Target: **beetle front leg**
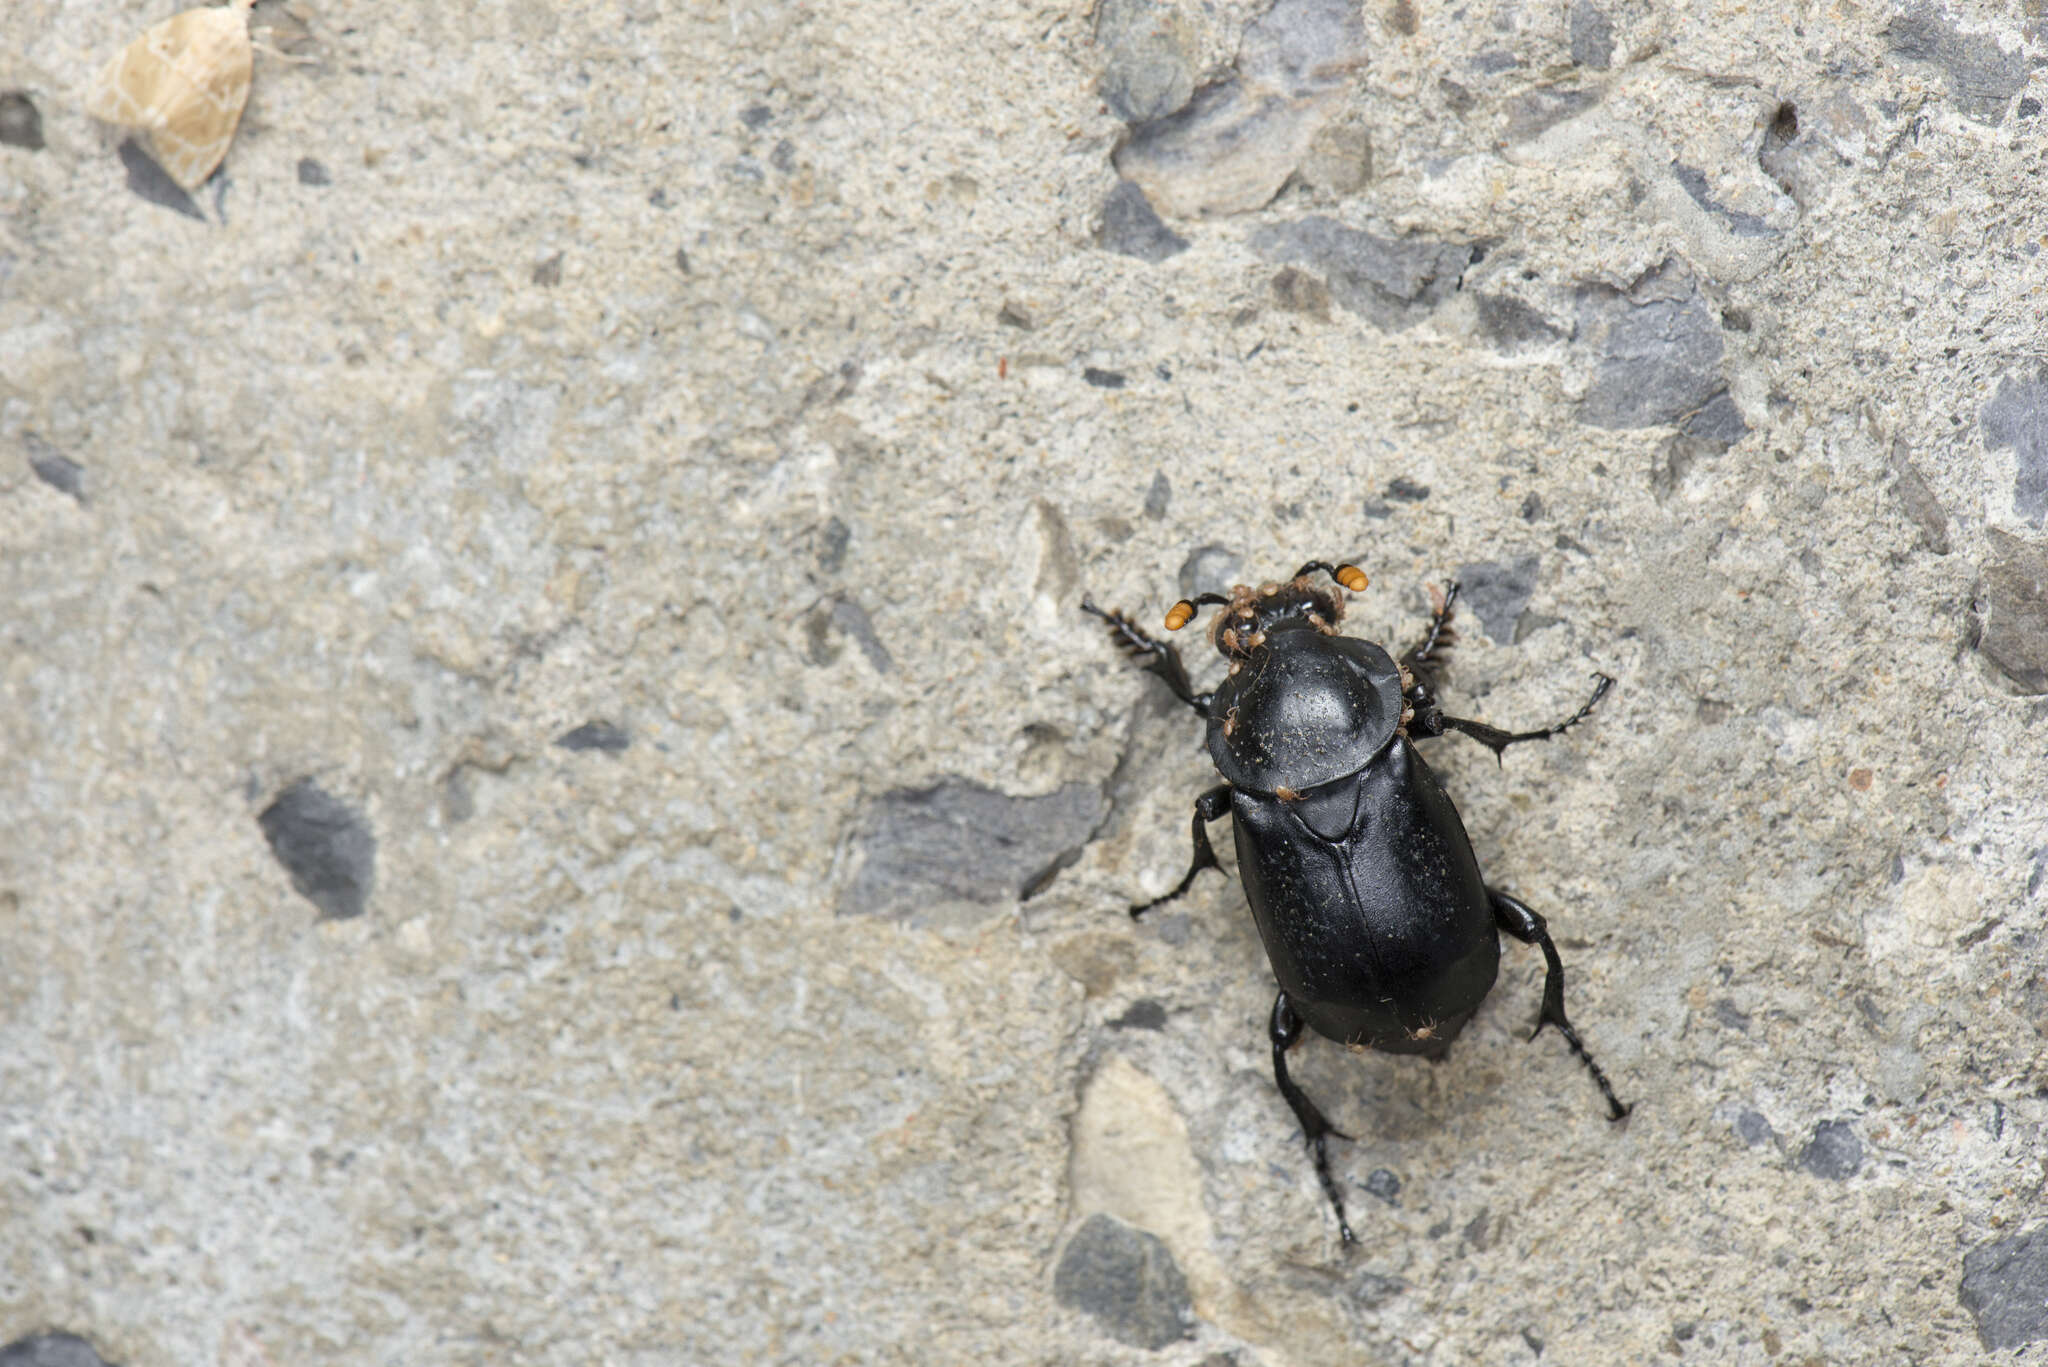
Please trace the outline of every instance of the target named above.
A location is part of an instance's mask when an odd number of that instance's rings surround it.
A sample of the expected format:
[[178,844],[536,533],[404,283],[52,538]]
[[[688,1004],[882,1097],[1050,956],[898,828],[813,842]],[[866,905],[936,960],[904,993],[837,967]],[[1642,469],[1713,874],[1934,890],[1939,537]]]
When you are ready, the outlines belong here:
[[1277,995],[1269,1022],[1276,1085],[1302,1127],[1322,1188],[1334,1211],[1343,1244],[1354,1244],[1356,1239],[1346,1219],[1343,1200],[1330,1170],[1326,1150],[1326,1139],[1331,1136],[1346,1140],[1351,1137],[1335,1128],[1290,1077],[1285,1062],[1286,1052],[1300,1039],[1304,1025],[1283,991]]
[[1185,893],[1198,873],[1207,868],[1221,868],[1206,833],[1206,824],[1222,817],[1228,812],[1231,790],[1228,784],[1221,784],[1201,794],[1196,801],[1192,827],[1193,858],[1190,868],[1176,886],[1164,895],[1129,909],[1129,915],[1135,920],[1154,907],[1178,898]]
[[1161,678],[1180,701],[1190,706],[1206,719],[1212,695],[1195,693],[1176,647],[1170,643],[1156,641],[1121,612],[1103,610],[1084,598],[1082,610],[1105,620],[1113,643],[1141,660],[1141,668]]
[[1547,962],[1543,1001],[1538,1023],[1528,1038],[1533,1041],[1546,1025],[1554,1025],[1590,1073],[1610,1108],[1610,1120],[1619,1121],[1628,1115],[1633,1107],[1619,1101],[1602,1069],[1590,1054],[1566,1016],[1563,997],[1563,972],[1559,955],[1548,933],[1545,919],[1512,895],[1489,888],[1488,895],[1499,927],[1522,942],[1539,946]]

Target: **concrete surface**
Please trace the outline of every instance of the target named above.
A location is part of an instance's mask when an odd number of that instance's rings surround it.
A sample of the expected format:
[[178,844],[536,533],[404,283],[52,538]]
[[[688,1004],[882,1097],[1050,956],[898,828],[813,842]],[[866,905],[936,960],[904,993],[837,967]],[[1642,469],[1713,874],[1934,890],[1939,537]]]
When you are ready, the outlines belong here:
[[[388,1363],[1934,1364],[2047,1361],[2048,441],[2048,36],[2039,4],[1128,0],[1027,5],[263,0],[254,93],[221,175],[186,200],[78,109],[90,72],[175,3],[9,0],[0,21],[0,1336],[7,1366]],[[1188,589],[1283,574],[1308,557],[1352,557],[1374,577],[1349,626],[1399,644],[1419,629],[1433,582],[1474,585],[1449,697],[1464,713],[1515,726],[1564,716],[1603,669],[1617,691],[1569,738],[1493,757],[1461,739],[1430,744],[1489,874],[1549,916],[1569,967],[1572,1014],[1636,1112],[1616,1127],[1555,1037],[1529,1044],[1540,960],[1512,944],[1498,989],[1443,1065],[1303,1046],[1296,1074],[1355,1140],[1335,1153],[1363,1246],[1343,1251],[1268,1069],[1269,976],[1239,889],[1214,873],[1140,927],[1122,913],[1185,868],[1189,804],[1210,779],[1196,725],[1077,611],[1084,593],[1152,620]]]

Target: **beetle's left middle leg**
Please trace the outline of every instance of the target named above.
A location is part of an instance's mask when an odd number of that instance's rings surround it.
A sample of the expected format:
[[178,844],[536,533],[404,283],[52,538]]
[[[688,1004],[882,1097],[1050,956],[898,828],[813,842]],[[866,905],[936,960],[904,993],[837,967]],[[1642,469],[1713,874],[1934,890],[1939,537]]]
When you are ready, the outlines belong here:
[[1525,944],[1537,945],[1545,956],[1547,967],[1540,1019],[1529,1037],[1532,1042],[1546,1025],[1555,1025],[1571,1049],[1589,1071],[1609,1107],[1611,1120],[1619,1121],[1628,1115],[1632,1107],[1619,1101],[1604,1072],[1590,1054],[1566,1016],[1563,997],[1563,972],[1559,955],[1547,929],[1545,919],[1511,895],[1489,887],[1488,894],[1498,926]]
[[1129,915],[1135,920],[1156,906],[1175,900],[1185,893],[1197,875],[1205,868],[1221,868],[1206,833],[1206,824],[1228,814],[1231,790],[1229,784],[1220,784],[1201,794],[1196,801],[1192,827],[1193,858],[1188,871],[1173,888],[1161,896],[1130,908]]

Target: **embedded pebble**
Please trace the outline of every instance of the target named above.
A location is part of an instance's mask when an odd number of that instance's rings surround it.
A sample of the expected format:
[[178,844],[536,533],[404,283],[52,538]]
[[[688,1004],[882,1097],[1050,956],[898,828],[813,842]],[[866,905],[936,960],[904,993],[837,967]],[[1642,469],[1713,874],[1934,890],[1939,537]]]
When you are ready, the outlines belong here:
[[1973,1315],[1982,1346],[1991,1351],[2009,1348],[2048,1338],[2048,1225],[2037,1224],[2000,1238],[1988,1240],[1970,1249],[1963,1258],[1959,1294],[1960,1303]]
[[377,841],[357,811],[329,794],[309,777],[292,784],[258,816],[259,827],[279,863],[287,870],[294,888],[320,910],[319,920],[346,919],[363,915],[373,884]]
[[1102,816],[1104,798],[1095,784],[1070,783],[1045,796],[1015,796],[966,778],[948,776],[929,786],[888,790],[868,804],[853,842],[863,862],[839,904],[841,914],[908,916],[945,900],[986,904],[1021,898],[1040,887],[1075,858]]
[[1106,1333],[1120,1342],[1155,1351],[1192,1335],[1193,1308],[1185,1276],[1160,1238],[1100,1212],[1090,1216],[1068,1243],[1054,1272],[1053,1291],[1059,1304],[1091,1316]]

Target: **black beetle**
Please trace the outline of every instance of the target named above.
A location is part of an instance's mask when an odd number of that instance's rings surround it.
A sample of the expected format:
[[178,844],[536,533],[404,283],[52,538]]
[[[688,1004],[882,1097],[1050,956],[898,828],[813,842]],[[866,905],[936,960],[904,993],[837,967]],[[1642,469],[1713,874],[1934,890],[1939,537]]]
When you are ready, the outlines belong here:
[[1510,732],[1442,713],[1434,698],[1437,671],[1452,643],[1456,583],[1441,596],[1426,636],[1396,662],[1379,644],[1337,634],[1345,600],[1311,578],[1325,572],[1345,590],[1363,591],[1368,577],[1354,566],[1311,561],[1290,580],[1178,601],[1165,617],[1167,630],[1180,630],[1203,605],[1220,604],[1211,639],[1229,663],[1229,677],[1211,693],[1195,693],[1175,646],[1155,641],[1123,614],[1081,604],[1107,622],[1112,639],[1206,719],[1208,749],[1224,781],[1195,801],[1192,866],[1172,891],[1130,910],[1133,918],[1184,893],[1200,870],[1218,866],[1205,824],[1231,813],[1241,880],[1280,989],[1268,1022],[1276,1084],[1301,1125],[1345,1243],[1356,1242],[1325,1153],[1327,1136],[1344,1137],[1290,1078],[1284,1057],[1306,1027],[1346,1045],[1440,1059],[1491,989],[1498,970],[1501,930],[1542,950],[1548,967],[1536,1034],[1553,1024],[1590,1072],[1616,1121],[1629,1114],[1565,1015],[1561,961],[1542,917],[1514,897],[1486,885],[1458,813],[1411,741],[1461,731],[1502,755],[1508,745],[1558,735],[1587,717],[1614,683],[1602,673],[1588,702],[1564,722],[1534,731]]

